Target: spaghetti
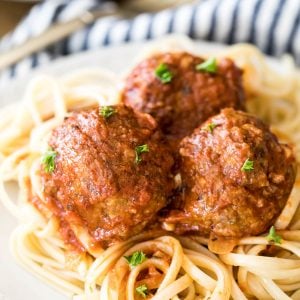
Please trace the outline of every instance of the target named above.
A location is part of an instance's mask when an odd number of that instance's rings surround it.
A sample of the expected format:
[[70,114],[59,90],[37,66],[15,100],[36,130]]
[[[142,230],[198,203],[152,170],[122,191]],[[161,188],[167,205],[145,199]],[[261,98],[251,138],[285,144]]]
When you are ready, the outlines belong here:
[[[37,170],[40,164],[40,158],[47,146],[47,140],[52,130],[59,125],[70,111],[95,104],[111,105],[119,102],[119,77],[109,72],[96,69],[82,71],[57,79],[44,76],[38,77],[29,84],[22,102],[2,109],[0,113],[0,198],[5,206],[21,223],[11,236],[11,249],[16,259],[22,266],[42,280],[73,299],[128,300],[150,298],[155,300],[202,299],[300,299],[300,180],[297,179],[291,195],[275,226],[282,239],[281,244],[271,244],[265,236],[242,238],[231,253],[219,255],[214,254],[207,249],[208,240],[202,237],[192,236],[179,237],[162,231],[152,231],[143,233],[123,242],[118,243],[106,249],[92,250],[78,254],[71,252],[58,233],[58,221],[46,211],[41,214],[28,202],[28,195],[38,195],[42,200],[42,188]],[[248,110],[270,123],[274,132],[283,140],[293,144],[298,162],[300,159],[300,72],[289,57],[285,57],[278,64],[268,60],[255,47],[248,45],[236,45],[217,52],[216,57],[231,57],[244,71],[244,85],[248,100]],[[198,55],[203,55],[190,41],[170,40],[163,44],[164,50],[174,49],[187,50]],[[134,268],[130,268],[125,258],[138,251],[142,251],[148,257]],[[12,191],[18,190],[17,202],[12,201]],[[137,288],[147,286],[145,292],[139,292]],[[156,45],[147,52],[158,51]]]

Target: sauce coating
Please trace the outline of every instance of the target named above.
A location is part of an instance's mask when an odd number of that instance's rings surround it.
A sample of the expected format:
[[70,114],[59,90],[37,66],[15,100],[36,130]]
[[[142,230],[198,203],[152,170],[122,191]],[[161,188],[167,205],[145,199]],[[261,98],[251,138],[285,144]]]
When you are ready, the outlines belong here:
[[[166,205],[167,199],[173,187],[173,179],[170,173],[173,163],[173,159],[168,148],[157,129],[156,122],[151,116],[135,112],[130,108],[122,106],[114,107],[115,113],[106,118],[99,114],[99,109],[95,108],[79,112],[74,112],[58,127],[53,131],[49,143],[57,154],[55,158],[55,170],[51,173],[46,173],[42,168],[41,172],[44,189],[44,195],[49,209],[61,219],[61,224],[77,224],[86,228],[94,241],[105,247],[116,241],[123,240],[139,233],[149,224],[154,221],[157,212]],[[137,163],[136,158],[135,147],[145,144],[149,147],[149,152],[140,153],[141,162]],[[74,238],[68,229],[64,236]]]
[[296,174],[294,157],[291,148],[287,145],[279,143],[275,135],[271,133],[267,125],[252,115],[231,109],[223,109],[220,114],[211,118],[195,130],[193,134],[183,139],[180,145],[180,154],[181,158],[180,167],[182,179],[182,192],[177,198],[175,204],[178,208],[171,211],[164,221],[175,226],[175,231],[180,234],[191,231],[197,232],[201,235],[216,237],[228,237],[237,238],[250,235],[257,235],[266,231],[274,222],[284,207],[294,184]]
[[[238,109],[244,109],[244,94],[242,86],[242,71],[229,59],[223,59],[218,62],[216,73],[212,73],[196,70],[196,66],[204,62],[202,58],[184,52],[182,53],[164,53],[153,56],[143,61],[134,68],[127,78],[122,98],[125,104],[143,112],[151,114],[157,121],[161,130],[169,139],[175,141],[175,145],[184,137],[192,133],[192,131],[208,118],[220,112],[221,108],[230,107]],[[156,76],[155,71],[160,64],[165,64],[172,75],[171,82],[164,83]]]

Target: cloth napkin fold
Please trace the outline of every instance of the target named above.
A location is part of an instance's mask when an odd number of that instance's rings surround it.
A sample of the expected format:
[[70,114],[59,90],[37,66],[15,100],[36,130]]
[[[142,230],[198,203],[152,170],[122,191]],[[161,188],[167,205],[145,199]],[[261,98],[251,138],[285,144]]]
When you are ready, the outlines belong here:
[[[101,19],[71,35],[60,42],[28,57],[15,65],[3,71],[0,77],[0,83],[6,82],[11,78],[26,74],[29,70],[64,55],[97,48],[104,46],[121,44],[133,41],[140,41],[153,39],[169,33],[180,33],[188,35],[192,38],[229,44],[241,42],[246,42],[254,44],[267,54],[277,56],[287,53],[293,55],[297,63],[300,64],[300,0],[200,0],[195,3],[161,11],[153,14],[149,13],[141,14],[129,20],[124,20],[113,17],[108,17]],[[104,0],[47,0],[33,7],[29,14],[23,19],[14,31],[3,38],[0,43],[0,53],[8,50],[13,47],[20,45],[31,37],[39,35],[55,22],[63,22],[81,14],[87,10],[99,7],[103,4]]]

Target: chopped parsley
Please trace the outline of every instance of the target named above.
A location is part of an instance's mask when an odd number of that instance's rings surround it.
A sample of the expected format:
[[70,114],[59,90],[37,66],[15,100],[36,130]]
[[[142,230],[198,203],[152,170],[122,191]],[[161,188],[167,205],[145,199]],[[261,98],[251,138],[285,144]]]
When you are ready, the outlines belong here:
[[269,231],[269,233],[267,237],[267,240],[270,242],[274,242],[276,244],[281,244],[282,238],[281,236],[277,234],[274,226],[272,226]]
[[101,107],[100,108],[100,115],[104,117],[106,119],[113,115],[116,112],[114,108],[110,106],[103,106]]
[[252,161],[248,158],[247,158],[243,165],[241,169],[243,171],[250,171],[254,170],[254,162]]
[[138,265],[142,263],[147,259],[146,254],[141,251],[137,251],[132,254],[133,255],[128,256],[124,256],[124,257],[127,261],[131,268],[132,269]]
[[163,84],[170,83],[172,80],[173,76],[172,72],[171,72],[166,64],[163,63],[159,65],[158,66],[155,70],[155,75]]
[[209,131],[211,133],[213,133],[214,128],[218,125],[214,123],[209,123],[206,128],[208,132]]
[[147,144],[143,144],[145,145],[142,145],[135,147],[135,152],[136,156],[135,157],[135,161],[137,164],[141,162],[142,161],[141,156],[141,154],[145,152],[149,152],[149,148]]
[[196,65],[196,67],[195,67],[197,71],[202,71],[210,73],[216,73],[217,71],[217,63],[215,58],[210,58],[200,64]]
[[57,154],[50,146],[49,148],[43,155],[41,159],[41,161],[44,167],[45,172],[48,173],[52,173],[54,171],[55,167],[55,158]]
[[146,284],[143,284],[137,287],[136,288],[136,292],[144,298],[146,298],[146,297],[148,293],[148,289]]

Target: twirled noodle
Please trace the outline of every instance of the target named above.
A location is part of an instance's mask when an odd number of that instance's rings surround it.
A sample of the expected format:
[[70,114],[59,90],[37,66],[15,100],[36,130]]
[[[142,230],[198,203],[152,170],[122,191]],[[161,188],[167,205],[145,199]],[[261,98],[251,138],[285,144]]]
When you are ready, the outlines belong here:
[[[25,268],[47,283],[73,299],[132,300],[137,298],[136,287],[145,283],[149,288],[149,297],[155,300],[228,299],[241,300],[250,298],[267,299],[300,299],[300,182],[298,178],[285,208],[277,220],[275,225],[283,239],[282,244],[271,245],[264,236],[242,238],[231,253],[219,255],[210,252],[207,248],[207,239],[194,236],[179,237],[162,231],[152,231],[143,233],[128,240],[97,251],[88,248],[86,253],[76,254],[70,251],[58,233],[58,222],[49,211],[38,212],[28,201],[29,195],[36,195],[43,200],[42,188],[38,171],[41,153],[45,150],[50,131],[61,123],[66,115],[74,109],[95,104],[110,105],[118,102],[121,79],[114,74],[105,70],[91,69],[76,72],[58,79],[47,76],[41,76],[35,79],[29,84],[22,102],[3,108],[0,112],[0,196],[3,204],[21,223],[11,236],[11,249],[18,262]],[[216,48],[216,55],[231,57],[244,71],[244,84],[248,99],[248,109],[270,123],[280,138],[293,144],[298,161],[300,161],[300,74],[290,57],[285,57],[279,62],[275,63],[266,58],[257,48],[249,45],[236,45],[221,51]],[[185,50],[206,56],[187,39],[170,38],[146,49],[148,54],[157,51]],[[136,267],[131,269],[124,257],[132,254],[136,251],[142,251],[147,255],[147,259]],[[146,269],[150,275],[147,277],[140,276]],[[86,238],[83,230],[81,242]],[[18,194],[11,195],[18,189]]]

